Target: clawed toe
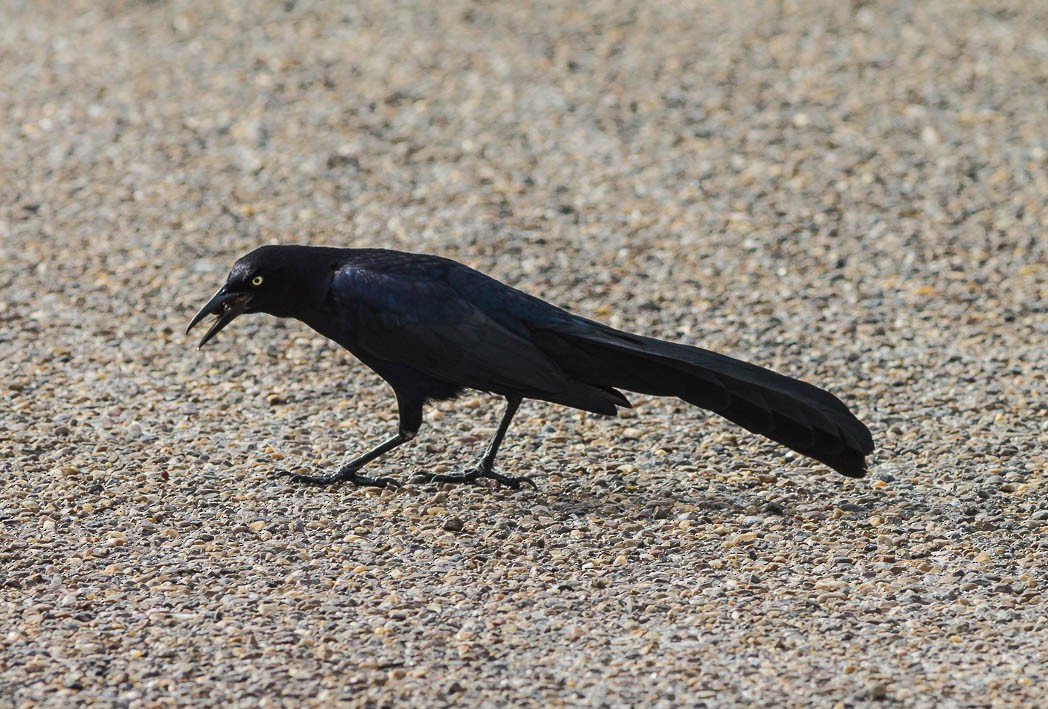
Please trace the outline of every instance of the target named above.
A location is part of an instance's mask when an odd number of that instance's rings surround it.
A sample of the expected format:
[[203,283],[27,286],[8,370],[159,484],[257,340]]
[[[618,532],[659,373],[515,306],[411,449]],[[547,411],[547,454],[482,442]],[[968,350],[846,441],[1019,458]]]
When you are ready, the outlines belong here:
[[427,482],[439,482],[457,484],[477,481],[482,478],[492,479],[513,489],[520,489],[523,483],[529,484],[537,490],[537,485],[531,476],[513,477],[500,474],[484,468],[475,468],[464,473],[445,474],[417,473],[415,479]]
[[394,479],[386,477],[372,478],[360,475],[350,470],[340,470],[328,475],[310,475],[294,473],[286,470],[278,470],[278,475],[290,477],[291,481],[296,483],[317,486],[326,486],[343,481],[352,483],[356,486],[366,486],[382,488],[398,488],[402,485]]
[[500,483],[508,486],[513,489],[520,489],[523,484],[531,485],[533,489],[538,490],[538,486],[534,480],[534,476],[524,476],[514,477],[502,475],[494,472],[488,472],[485,476],[493,479]]
[[287,478],[296,483],[316,485],[326,485],[337,481],[334,475],[311,475],[296,473],[286,469],[277,469],[275,472],[276,477]]

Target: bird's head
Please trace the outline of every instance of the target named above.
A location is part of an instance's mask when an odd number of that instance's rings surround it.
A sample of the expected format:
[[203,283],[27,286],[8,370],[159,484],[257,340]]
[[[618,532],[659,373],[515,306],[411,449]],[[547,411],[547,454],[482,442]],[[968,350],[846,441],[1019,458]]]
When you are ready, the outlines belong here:
[[187,328],[187,333],[208,315],[215,315],[216,319],[200,341],[198,347],[205,344],[238,316],[245,313],[263,312],[280,317],[295,316],[302,308],[322,296],[327,287],[330,272],[319,249],[301,246],[273,245],[258,248],[237,260],[230,271],[225,283],[194,316]]

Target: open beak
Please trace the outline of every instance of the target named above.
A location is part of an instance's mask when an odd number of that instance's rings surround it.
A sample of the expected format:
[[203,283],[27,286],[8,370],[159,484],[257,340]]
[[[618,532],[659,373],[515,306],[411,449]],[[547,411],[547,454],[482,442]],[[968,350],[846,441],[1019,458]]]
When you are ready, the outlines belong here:
[[224,285],[210,299],[196,314],[187,327],[186,334],[198,323],[208,315],[216,315],[217,318],[197,345],[201,348],[221,330],[247,309],[252,299],[252,294],[246,293],[230,293]]

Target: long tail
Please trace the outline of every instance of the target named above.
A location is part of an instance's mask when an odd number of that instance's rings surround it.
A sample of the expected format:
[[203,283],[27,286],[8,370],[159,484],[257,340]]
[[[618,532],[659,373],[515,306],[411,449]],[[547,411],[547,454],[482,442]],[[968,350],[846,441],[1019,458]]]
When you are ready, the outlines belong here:
[[875,448],[870,431],[837,397],[815,386],[736,359],[698,348],[623,332],[580,317],[569,326],[533,333],[543,348],[575,378],[602,390],[620,389],[658,396],[675,396],[694,405],[708,409],[757,434],[763,435],[850,477],[863,477],[867,471],[865,456]]

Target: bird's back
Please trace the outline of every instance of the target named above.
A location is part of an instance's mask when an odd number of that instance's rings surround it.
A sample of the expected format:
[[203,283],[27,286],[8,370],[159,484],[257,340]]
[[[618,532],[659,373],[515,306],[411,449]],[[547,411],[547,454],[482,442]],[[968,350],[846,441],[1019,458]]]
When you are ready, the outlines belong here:
[[405,285],[413,285],[422,296],[429,289],[439,286],[446,297],[457,297],[518,335],[525,335],[531,325],[566,323],[576,317],[555,305],[510,286],[459,262],[440,256],[374,248],[347,249],[345,267],[364,271],[394,279]]

